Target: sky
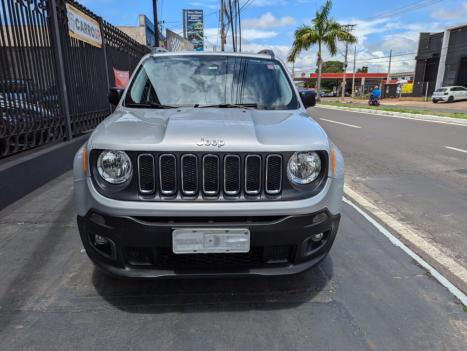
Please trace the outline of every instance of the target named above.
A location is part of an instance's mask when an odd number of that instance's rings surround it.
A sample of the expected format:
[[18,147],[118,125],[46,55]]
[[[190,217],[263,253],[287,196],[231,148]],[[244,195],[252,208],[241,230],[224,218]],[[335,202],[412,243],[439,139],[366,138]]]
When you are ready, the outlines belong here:
[[[356,47],[356,67],[369,66],[369,72],[387,72],[390,49],[393,54],[391,72],[405,72],[414,70],[418,39],[420,32],[439,32],[450,26],[467,23],[467,0],[385,0],[375,1],[351,0],[334,0],[331,16],[341,24],[356,24],[354,34],[359,38]],[[301,25],[309,25],[317,9],[324,4],[324,0],[241,0],[241,5],[250,2],[242,11],[242,48],[244,52],[257,52],[263,48],[273,49],[278,57],[285,59],[292,43],[294,31]],[[182,33],[182,9],[203,9],[205,18],[205,42],[208,52],[219,47],[219,0],[158,0],[159,21],[164,21],[164,26],[178,33]],[[144,14],[152,20],[152,0],[81,0],[80,2],[98,15],[114,25],[137,25],[138,14]],[[296,71],[311,72],[316,69],[316,48],[314,47],[300,55],[295,64]],[[323,55],[324,59],[344,60],[345,45],[339,45],[338,54],[332,58],[326,51]],[[352,72],[355,47],[351,46],[349,50],[349,62],[348,71]]]

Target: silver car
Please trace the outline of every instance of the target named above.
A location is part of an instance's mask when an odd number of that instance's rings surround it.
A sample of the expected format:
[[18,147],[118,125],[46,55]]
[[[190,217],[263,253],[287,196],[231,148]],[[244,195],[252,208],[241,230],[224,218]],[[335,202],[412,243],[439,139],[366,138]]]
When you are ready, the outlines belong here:
[[198,276],[221,275],[277,275],[297,273],[316,265],[327,255],[334,241],[339,223],[343,191],[344,163],[341,153],[318,124],[307,113],[306,108],[315,104],[313,94],[300,96],[282,62],[268,51],[258,54],[218,53],[163,53],[149,54],[142,59],[125,90],[111,89],[109,99],[116,107],[115,112],[98,126],[74,158],[74,186],[80,235],[88,256],[101,269],[112,274],[129,277]]

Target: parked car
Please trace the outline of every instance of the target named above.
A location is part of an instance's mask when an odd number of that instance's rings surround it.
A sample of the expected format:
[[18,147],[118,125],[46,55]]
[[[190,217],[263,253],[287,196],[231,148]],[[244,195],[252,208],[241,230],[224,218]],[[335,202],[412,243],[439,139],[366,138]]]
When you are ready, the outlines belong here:
[[462,100],[467,100],[467,88],[462,86],[446,86],[448,87],[443,87],[436,89],[432,96],[432,102],[437,103],[440,101],[448,102],[452,102]]
[[271,54],[211,53],[151,53],[142,58],[128,87],[124,90],[114,88],[110,90],[109,101],[116,106],[115,112],[101,123],[74,157],[74,187],[80,236],[88,256],[100,269],[115,275],[139,278],[144,277],[230,275],[281,275],[301,272],[319,263],[328,253],[335,239],[339,224],[343,191],[344,165],[342,154],[320,126],[307,113],[305,109],[315,103],[314,94],[298,92],[283,63]]

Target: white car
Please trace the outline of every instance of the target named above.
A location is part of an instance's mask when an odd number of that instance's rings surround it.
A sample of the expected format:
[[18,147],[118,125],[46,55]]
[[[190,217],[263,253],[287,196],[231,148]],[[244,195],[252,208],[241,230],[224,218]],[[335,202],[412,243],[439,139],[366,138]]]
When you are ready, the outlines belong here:
[[452,102],[460,100],[467,100],[467,88],[462,86],[449,86],[447,87],[443,87],[436,89],[432,96],[433,103],[436,103],[440,101],[448,102]]

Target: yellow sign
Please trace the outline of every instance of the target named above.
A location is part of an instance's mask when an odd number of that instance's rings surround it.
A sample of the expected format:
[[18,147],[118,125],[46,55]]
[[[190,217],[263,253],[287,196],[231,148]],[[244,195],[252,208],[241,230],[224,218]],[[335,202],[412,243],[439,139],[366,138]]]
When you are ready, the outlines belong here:
[[412,94],[413,90],[413,83],[405,83],[407,84],[402,84],[402,94]]
[[68,3],[66,4],[69,32],[70,37],[77,39],[99,48],[102,47],[102,36],[99,23],[95,20],[78,9]]

